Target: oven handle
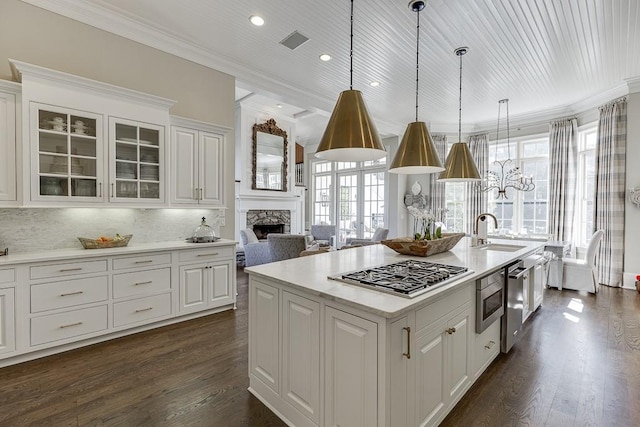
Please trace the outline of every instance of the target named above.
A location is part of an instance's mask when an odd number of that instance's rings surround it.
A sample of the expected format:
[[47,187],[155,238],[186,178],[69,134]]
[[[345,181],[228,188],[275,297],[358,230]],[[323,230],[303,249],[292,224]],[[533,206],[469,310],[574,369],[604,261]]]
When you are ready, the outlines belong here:
[[480,291],[480,298],[483,299],[491,295],[500,290],[504,289],[504,284],[501,282],[494,282]]

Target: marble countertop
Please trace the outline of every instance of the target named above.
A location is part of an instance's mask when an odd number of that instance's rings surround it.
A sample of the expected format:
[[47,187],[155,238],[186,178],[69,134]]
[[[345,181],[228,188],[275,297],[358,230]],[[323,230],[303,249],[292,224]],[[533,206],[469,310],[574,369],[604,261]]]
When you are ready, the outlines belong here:
[[[395,317],[424,303],[429,299],[448,291],[457,286],[474,280],[509,264],[515,260],[521,259],[544,246],[544,242],[516,240],[510,240],[508,244],[524,247],[513,252],[497,251],[470,247],[471,239],[466,236],[450,251],[424,258],[401,255],[382,245],[372,245],[349,249],[329,252],[245,268],[246,272],[256,278],[263,277],[294,288],[298,288],[310,293],[389,318]],[[414,298],[406,298],[330,279],[326,276],[397,262],[411,258],[427,261],[467,267],[474,272],[446,285],[434,289]]]
[[210,247],[234,245],[238,242],[226,239],[221,239],[212,243],[189,243],[183,240],[179,241],[166,241],[135,244],[131,244],[125,247],[98,249],[87,249],[81,248],[50,250],[45,250],[37,252],[28,252],[12,254],[0,257],[0,266],[37,262],[62,260],[91,258],[118,255],[131,255],[131,254],[169,250],[198,249]]

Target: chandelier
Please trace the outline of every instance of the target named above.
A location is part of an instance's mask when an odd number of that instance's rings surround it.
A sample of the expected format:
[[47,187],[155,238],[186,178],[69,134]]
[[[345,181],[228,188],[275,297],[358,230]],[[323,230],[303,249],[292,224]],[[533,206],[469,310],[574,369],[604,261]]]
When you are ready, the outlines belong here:
[[509,121],[508,99],[503,99],[499,101],[498,119],[496,135],[496,142],[499,138],[501,105],[506,103],[506,118],[507,124],[506,128],[507,138],[507,159],[502,161],[495,160],[494,163],[498,167],[499,171],[493,170],[488,170],[482,185],[481,190],[487,192],[496,189],[498,190],[497,199],[508,199],[506,191],[509,187],[519,191],[529,192],[535,189],[535,185],[532,176],[525,176],[517,165],[513,164],[510,158]]

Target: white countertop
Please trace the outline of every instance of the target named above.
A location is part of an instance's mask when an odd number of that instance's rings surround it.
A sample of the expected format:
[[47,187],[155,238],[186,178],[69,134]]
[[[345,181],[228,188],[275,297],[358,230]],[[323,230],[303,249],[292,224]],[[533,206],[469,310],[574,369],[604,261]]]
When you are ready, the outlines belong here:
[[90,258],[117,255],[128,255],[140,253],[168,250],[199,249],[210,247],[234,245],[238,242],[226,239],[221,239],[212,243],[189,243],[185,241],[167,241],[135,244],[131,244],[125,247],[98,249],[62,249],[33,252],[18,253],[0,257],[0,266],[35,262]]
[[[279,283],[304,290],[318,296],[334,300],[389,318],[395,317],[460,284],[467,283],[508,264],[512,261],[520,259],[544,246],[544,242],[515,240],[510,240],[508,244],[525,247],[514,252],[494,251],[470,247],[471,238],[465,237],[450,251],[424,258],[401,255],[380,244],[329,252],[245,268],[246,272],[256,278],[262,277],[274,280]],[[455,281],[413,298],[408,298],[328,279],[327,276],[401,261],[407,259],[414,259],[467,267],[475,272]]]

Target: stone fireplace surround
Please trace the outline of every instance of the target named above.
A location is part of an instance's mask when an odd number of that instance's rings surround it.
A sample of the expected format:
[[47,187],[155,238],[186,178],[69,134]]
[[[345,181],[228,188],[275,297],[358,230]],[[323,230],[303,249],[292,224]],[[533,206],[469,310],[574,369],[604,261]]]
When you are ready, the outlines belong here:
[[[288,210],[263,210],[253,209],[246,212],[246,228],[254,229],[254,226],[282,226],[282,233],[291,233],[291,212]],[[264,227],[272,229],[281,227]],[[258,238],[262,238],[259,235]]]

